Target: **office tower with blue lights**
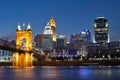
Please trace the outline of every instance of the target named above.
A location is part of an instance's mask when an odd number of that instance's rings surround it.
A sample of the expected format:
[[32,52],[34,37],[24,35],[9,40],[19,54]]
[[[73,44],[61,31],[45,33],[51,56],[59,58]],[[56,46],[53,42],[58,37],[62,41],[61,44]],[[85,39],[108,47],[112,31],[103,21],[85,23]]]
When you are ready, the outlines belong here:
[[91,34],[90,30],[86,29],[85,29],[81,31],[80,30],[80,35],[83,41],[87,41],[87,42],[91,41]]
[[109,33],[109,27],[108,20],[104,17],[96,17],[98,18],[94,20],[94,30],[93,43],[98,43],[102,45],[103,47],[104,45],[105,44],[110,42],[110,39],[109,36],[110,38]]

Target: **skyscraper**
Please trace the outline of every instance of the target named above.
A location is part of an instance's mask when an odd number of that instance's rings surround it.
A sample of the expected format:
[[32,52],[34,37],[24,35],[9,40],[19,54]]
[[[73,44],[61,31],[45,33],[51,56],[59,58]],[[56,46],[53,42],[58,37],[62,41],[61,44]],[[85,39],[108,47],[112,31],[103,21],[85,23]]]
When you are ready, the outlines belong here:
[[99,17],[95,20],[94,21],[94,30],[93,43],[103,43],[101,44],[109,43],[110,42],[109,37],[109,29],[108,20],[104,17]]
[[41,47],[42,49],[42,42],[44,35],[42,34],[38,34],[34,37],[35,47],[40,49]]
[[50,26],[49,21],[45,27],[44,34],[42,42],[42,49],[46,51],[53,50],[53,46],[52,35],[52,30]]
[[53,38],[52,38],[55,43],[56,41],[56,25],[55,21],[53,17],[51,17],[50,21],[50,25],[52,29]]
[[57,48],[63,49],[66,48],[66,44],[67,40],[65,35],[60,35],[57,39]]
[[72,34],[70,38],[70,44],[72,49],[79,49],[81,44],[82,38],[80,35],[81,34]]
[[90,30],[86,29],[85,29],[81,31],[80,30],[80,35],[83,41],[88,41],[89,42],[91,40],[90,36],[91,38],[91,34]]

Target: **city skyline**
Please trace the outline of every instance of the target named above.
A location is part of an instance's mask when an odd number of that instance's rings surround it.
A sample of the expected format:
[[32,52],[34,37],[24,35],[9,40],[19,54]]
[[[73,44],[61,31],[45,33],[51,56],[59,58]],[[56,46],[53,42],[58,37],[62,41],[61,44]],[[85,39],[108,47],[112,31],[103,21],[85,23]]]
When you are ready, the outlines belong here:
[[56,30],[58,35],[60,35],[62,34],[67,36],[67,39],[69,39],[71,34],[77,33],[81,33],[79,32],[84,29],[90,29],[93,36],[93,23],[96,18],[100,16],[104,16],[107,20],[108,18],[110,33],[110,41],[117,41],[120,37],[119,35],[115,35],[118,34],[120,34],[119,28],[120,22],[119,24],[120,18],[120,11],[118,8],[120,7],[119,2],[120,4],[120,1],[110,0],[105,0],[107,1],[101,0],[101,2],[100,2],[96,0],[90,0],[92,1],[84,0],[71,0],[67,1],[63,0],[59,1],[53,0],[35,0],[37,1],[31,0],[11,0],[13,1],[7,0],[2,0],[0,4],[1,15],[0,16],[1,17],[0,20],[1,27],[0,32],[0,36],[3,35],[5,35],[15,31],[19,22],[22,26],[23,23],[29,24],[27,23],[30,23],[33,31],[33,36],[37,35],[38,34],[43,34],[44,30],[44,28],[49,21],[52,15],[56,22]]

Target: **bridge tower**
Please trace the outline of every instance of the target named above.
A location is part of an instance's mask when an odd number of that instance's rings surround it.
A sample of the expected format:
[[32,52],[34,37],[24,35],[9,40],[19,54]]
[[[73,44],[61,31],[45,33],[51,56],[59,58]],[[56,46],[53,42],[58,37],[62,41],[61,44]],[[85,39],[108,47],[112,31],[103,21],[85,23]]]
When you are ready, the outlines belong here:
[[21,51],[17,52],[19,51],[13,52],[12,59],[13,57],[12,62],[13,66],[18,67],[28,67],[32,66],[32,52],[31,54],[32,48],[32,28],[31,30],[30,25],[29,23],[27,29],[23,29],[23,31],[18,23],[18,29],[16,31],[16,48],[19,50],[24,50],[22,51]]

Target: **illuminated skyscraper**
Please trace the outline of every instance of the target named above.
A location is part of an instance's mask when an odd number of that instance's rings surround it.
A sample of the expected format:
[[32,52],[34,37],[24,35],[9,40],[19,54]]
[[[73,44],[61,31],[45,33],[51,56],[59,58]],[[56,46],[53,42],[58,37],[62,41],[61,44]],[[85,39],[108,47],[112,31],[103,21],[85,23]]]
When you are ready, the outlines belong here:
[[94,31],[93,42],[96,43],[104,43],[102,44],[106,43],[109,43],[110,42],[109,37],[109,29],[108,20],[103,17],[99,17],[95,20],[94,21]]
[[53,50],[53,46],[52,35],[52,30],[50,26],[49,21],[45,27],[44,34],[42,42],[42,46],[43,50],[47,51],[52,50]]
[[85,29],[81,31],[80,30],[80,35],[83,41],[88,41],[89,42],[91,40],[90,36],[91,38],[91,34],[90,30],[86,29]]
[[55,21],[53,17],[51,17],[50,21],[50,25],[52,29],[53,39],[54,42],[56,42],[56,25]]
[[44,33],[45,34],[51,34],[52,36],[52,30],[50,26],[49,22],[48,22],[45,28]]

